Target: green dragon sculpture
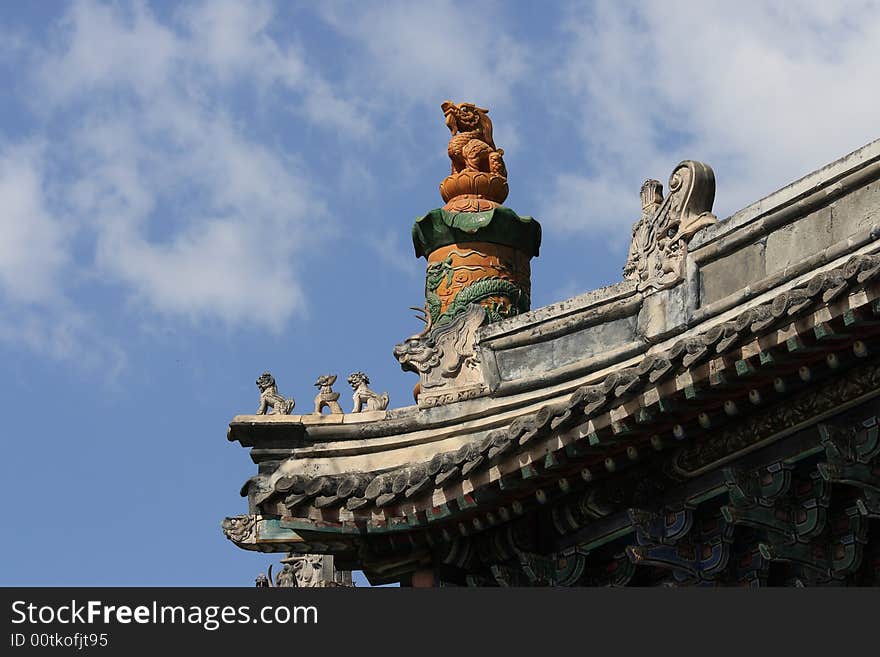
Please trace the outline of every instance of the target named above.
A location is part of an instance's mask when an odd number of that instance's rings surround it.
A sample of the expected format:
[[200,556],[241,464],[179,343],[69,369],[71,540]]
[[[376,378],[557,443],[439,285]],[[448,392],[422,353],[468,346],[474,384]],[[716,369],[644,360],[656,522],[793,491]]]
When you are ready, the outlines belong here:
[[426,274],[426,307],[433,326],[438,326],[449,322],[469,306],[493,297],[507,297],[511,302],[509,307],[496,302],[485,306],[489,321],[492,322],[530,310],[530,299],[528,294],[512,281],[498,277],[489,277],[475,281],[460,291],[449,305],[445,312],[439,312],[442,306],[440,297],[436,291],[445,280],[447,286],[451,284],[455,269],[452,264],[452,254],[443,261],[429,265]]

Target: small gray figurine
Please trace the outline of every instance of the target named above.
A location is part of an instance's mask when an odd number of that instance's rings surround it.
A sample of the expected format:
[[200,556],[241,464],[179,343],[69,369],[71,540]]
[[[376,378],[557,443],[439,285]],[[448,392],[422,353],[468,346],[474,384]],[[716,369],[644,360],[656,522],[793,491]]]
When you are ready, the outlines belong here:
[[342,409],[338,402],[339,397],[339,393],[332,390],[332,386],[337,379],[337,375],[321,375],[314,385],[319,388],[319,392],[315,399],[314,413],[320,415],[324,407],[328,407],[333,414],[343,414]]
[[278,393],[274,377],[267,370],[255,381],[260,391],[260,402],[256,415],[267,414],[267,410],[271,408],[275,414],[290,414],[296,404],[293,398],[286,398]]
[[369,388],[370,381],[368,376],[363,372],[358,371],[351,374],[348,378],[348,382],[351,386],[354,392],[353,397],[353,413],[358,413],[363,410],[368,411],[386,410],[389,402],[389,397],[387,392],[380,394],[376,393]]

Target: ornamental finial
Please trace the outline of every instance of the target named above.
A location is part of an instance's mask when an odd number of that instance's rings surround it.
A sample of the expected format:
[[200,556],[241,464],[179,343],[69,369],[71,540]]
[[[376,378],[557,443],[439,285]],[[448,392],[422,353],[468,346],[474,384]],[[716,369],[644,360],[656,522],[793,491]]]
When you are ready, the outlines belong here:
[[451,174],[440,185],[441,195],[446,203],[444,209],[456,212],[478,212],[498,207],[508,196],[507,172],[503,159],[504,150],[495,147],[492,132],[492,123],[488,116],[489,110],[466,102],[456,104],[448,100],[440,104],[446,119],[446,124],[452,134],[448,144],[448,154],[451,160]]

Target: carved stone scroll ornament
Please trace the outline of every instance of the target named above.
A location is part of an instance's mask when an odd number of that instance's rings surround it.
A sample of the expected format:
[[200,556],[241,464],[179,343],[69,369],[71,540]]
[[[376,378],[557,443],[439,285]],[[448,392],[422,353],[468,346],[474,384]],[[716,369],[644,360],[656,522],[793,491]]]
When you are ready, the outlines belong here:
[[294,398],[286,398],[278,393],[274,377],[267,370],[256,380],[256,384],[260,391],[260,402],[256,414],[261,415],[267,413],[268,409],[272,409],[273,413],[287,415],[291,413],[295,405]]
[[477,329],[487,322],[487,312],[482,306],[472,305],[450,322],[433,328],[429,320],[424,332],[409,338],[395,347],[394,354],[404,371],[412,371],[420,375],[420,391],[417,402],[421,406],[433,406],[471,398],[482,395],[487,389],[483,379],[476,339]]
[[368,377],[365,373],[359,371],[351,374],[348,378],[348,382],[354,391],[353,396],[353,413],[358,413],[363,410],[370,411],[379,411],[387,409],[389,398],[387,392],[380,394],[376,393],[369,388],[370,381]]
[[320,415],[324,407],[329,408],[332,414],[341,414],[344,412],[338,402],[339,397],[339,393],[332,390],[332,385],[336,382],[337,375],[321,375],[317,380],[314,385],[319,388],[319,392],[314,401],[314,414]]
[[684,278],[684,263],[689,241],[698,230],[717,222],[717,218],[711,213],[715,192],[715,180],[713,170],[704,163],[688,160],[680,163],[671,174],[669,181],[669,194],[664,200],[660,181],[648,179],[641,188],[642,216],[634,226],[629,256],[623,272],[625,279],[637,281],[639,291],[650,293],[674,285]]

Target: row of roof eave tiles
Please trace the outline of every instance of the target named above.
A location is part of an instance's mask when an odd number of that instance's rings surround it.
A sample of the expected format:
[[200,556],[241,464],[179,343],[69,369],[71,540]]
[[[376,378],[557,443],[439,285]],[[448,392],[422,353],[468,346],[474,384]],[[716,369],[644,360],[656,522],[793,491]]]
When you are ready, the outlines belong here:
[[[313,522],[307,515],[294,518],[303,529],[314,523],[314,531],[325,531],[331,525],[351,525],[359,520],[375,524],[375,515],[383,515],[390,527],[413,526],[412,509],[401,513],[403,505],[419,506],[430,515],[436,489],[462,491],[462,483],[469,479],[471,492],[493,482],[503,487],[505,479],[490,481],[485,471],[493,464],[524,479],[537,478],[542,464],[535,462],[520,467],[518,455],[537,446],[540,438],[559,437],[587,424],[593,428],[555,450],[546,451],[545,464],[552,466],[554,454],[581,457],[590,455],[610,472],[618,465],[638,458],[638,447],[632,440],[619,440],[635,426],[641,434],[649,409],[639,404],[632,410],[623,407],[648,389],[658,390],[674,380],[673,395],[698,396],[701,389],[718,393],[725,387],[725,369],[708,373],[706,363],[712,359],[737,374],[736,368],[749,367],[749,357],[733,359],[734,350],[764,339],[772,330],[794,325],[810,313],[828,307],[828,317],[810,324],[814,339],[824,338],[819,332],[831,331],[830,322],[847,315],[849,324],[858,324],[858,314],[873,305],[868,314],[878,314],[874,281],[880,279],[880,255],[856,255],[836,269],[826,271],[729,321],[715,326],[694,337],[681,340],[664,352],[646,357],[638,366],[612,373],[600,383],[578,388],[566,403],[548,404],[533,414],[516,419],[508,426],[491,432],[484,439],[436,456],[426,463],[407,465],[377,476],[359,473],[309,478],[298,475],[279,478],[272,489],[256,496],[253,503],[259,508],[281,499],[291,516],[310,508],[318,511],[323,520]],[[436,520],[471,510],[475,506],[474,494],[447,494],[447,500],[457,500],[457,509],[447,503]],[[787,352],[813,360],[823,358],[825,351],[817,354],[802,343],[802,332],[787,334]],[[677,377],[687,371],[701,371],[690,386],[678,387]],[[360,519],[335,522],[330,518],[344,507]],[[673,424],[672,438],[685,439],[687,421]],[[848,298],[862,287],[868,293],[851,305]],[[706,429],[706,413],[696,413],[698,423]],[[866,335],[879,330],[869,317]],[[651,435],[662,442],[650,441],[654,449],[662,449],[663,437]],[[589,469],[580,469],[585,481],[594,475]],[[654,407],[670,400],[658,395]],[[602,450],[600,460],[594,458],[596,446]],[[620,415],[612,420],[609,413],[622,409]],[[732,414],[729,404],[724,413]]]
[[[442,564],[469,574],[475,585],[643,585],[658,577],[668,585],[767,585],[771,561],[789,567],[789,585],[879,584],[880,545],[876,522],[872,549],[868,528],[873,519],[880,519],[880,496],[875,492],[880,441],[876,410],[856,411],[842,423],[820,424],[818,435],[824,453],[804,460],[777,456],[754,468],[725,467],[726,495],[709,503],[705,496],[656,508],[628,508],[628,530],[625,536],[616,531],[612,540],[563,548],[550,555],[540,555],[509,532],[496,533],[478,549],[475,544],[444,535],[442,547],[436,541],[426,541]],[[382,548],[349,553],[350,567],[370,571],[370,580],[392,581],[420,566],[425,545],[413,542],[412,534],[398,536]],[[290,547],[295,551],[332,552],[345,548],[344,542],[321,542],[319,536],[314,542]]]

